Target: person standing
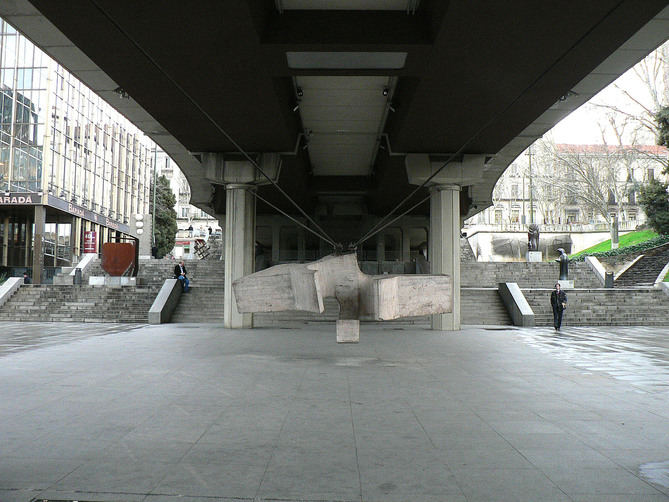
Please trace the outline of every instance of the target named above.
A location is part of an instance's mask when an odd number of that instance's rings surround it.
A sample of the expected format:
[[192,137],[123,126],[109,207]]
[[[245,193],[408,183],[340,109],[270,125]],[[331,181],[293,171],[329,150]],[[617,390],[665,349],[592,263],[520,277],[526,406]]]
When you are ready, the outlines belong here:
[[560,330],[562,319],[564,309],[565,310],[567,303],[567,297],[565,292],[561,288],[560,284],[556,282],[554,289],[551,294],[550,300],[553,312],[554,320],[554,327],[556,331]]
[[184,293],[187,293],[189,289],[189,281],[187,277],[187,271],[184,265],[184,261],[182,259],[174,268],[174,274],[175,278],[181,281]]

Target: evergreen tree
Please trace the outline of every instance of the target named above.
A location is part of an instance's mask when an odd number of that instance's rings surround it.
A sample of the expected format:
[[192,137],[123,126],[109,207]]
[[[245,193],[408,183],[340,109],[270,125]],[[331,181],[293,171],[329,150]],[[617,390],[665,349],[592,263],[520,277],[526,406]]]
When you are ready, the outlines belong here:
[[669,235],[669,194],[667,191],[669,184],[654,179],[648,184],[641,187],[640,194],[640,203],[646,214],[650,225],[658,234],[665,235]]
[[[157,180],[156,190],[155,219],[155,233],[157,252],[157,257],[163,257],[169,253],[174,248],[177,229],[177,216],[174,208],[176,204],[176,198],[170,187],[169,181],[166,177],[161,175]],[[151,189],[150,206],[150,210],[152,213],[154,208],[153,201],[153,196],[154,192],[152,183]]]
[[[658,126],[657,139],[658,144],[669,148],[669,106],[667,106],[662,108],[657,112],[655,117]],[[669,175],[669,167],[666,166],[664,172]]]

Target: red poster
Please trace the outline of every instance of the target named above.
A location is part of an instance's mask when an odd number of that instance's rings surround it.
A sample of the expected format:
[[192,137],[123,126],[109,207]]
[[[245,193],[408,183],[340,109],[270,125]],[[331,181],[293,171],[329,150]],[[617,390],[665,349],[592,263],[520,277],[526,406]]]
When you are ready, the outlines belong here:
[[94,231],[84,231],[84,253],[97,253],[97,233]]

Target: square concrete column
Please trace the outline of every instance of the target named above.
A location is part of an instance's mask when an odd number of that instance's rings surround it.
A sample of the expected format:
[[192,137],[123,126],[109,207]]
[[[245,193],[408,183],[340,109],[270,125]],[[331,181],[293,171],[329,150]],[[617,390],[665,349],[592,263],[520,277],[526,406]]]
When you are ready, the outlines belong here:
[[281,228],[279,223],[272,222],[271,230],[272,234],[272,242],[271,261],[271,265],[278,265],[280,258],[280,232]]
[[431,267],[431,274],[445,274],[451,276],[453,287],[453,312],[446,314],[432,315],[432,330],[452,331],[460,329],[460,216],[459,199],[460,185],[438,185],[431,188],[430,209],[430,227],[428,257]]
[[225,253],[224,308],[224,327],[229,328],[252,328],[252,314],[240,314],[237,309],[232,284],[234,280],[254,272],[255,252],[254,248],[255,238],[255,198],[249,191],[253,189],[250,185],[240,184],[227,184],[226,189]]
[[[9,237],[9,221],[10,221],[9,217],[5,217],[3,223],[3,248],[2,265],[7,267],[8,263],[8,259]],[[26,242],[26,247],[30,246],[30,242]]]
[[410,241],[410,229],[404,226],[401,228],[402,232],[402,261],[406,264],[410,263],[411,259],[410,248],[411,239]]
[[377,261],[379,265],[379,273],[381,273],[381,266],[385,259],[385,236],[382,232],[377,235],[376,249]]
[[44,205],[35,205],[34,220],[34,235],[33,258],[33,262],[32,279],[34,284],[41,284],[42,275],[44,263],[43,248],[43,242],[45,226],[46,211]]
[[306,260],[306,236],[305,231],[301,228],[298,229],[297,243],[298,247],[297,251],[297,255],[298,261],[303,262]]

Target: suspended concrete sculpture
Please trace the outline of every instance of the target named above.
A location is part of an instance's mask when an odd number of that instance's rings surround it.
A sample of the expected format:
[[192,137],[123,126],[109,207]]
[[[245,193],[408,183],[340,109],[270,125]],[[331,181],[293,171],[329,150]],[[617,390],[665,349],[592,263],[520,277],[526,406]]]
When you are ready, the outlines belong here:
[[391,320],[404,317],[448,313],[453,309],[452,279],[445,275],[366,275],[359,270],[355,254],[329,255],[318,261],[307,264],[288,264],[278,265],[235,280],[233,286],[238,312],[244,313],[289,311],[293,310],[324,313],[324,297],[335,297],[340,305],[339,319],[336,323],[337,343],[357,343],[359,339],[359,324],[362,317],[378,320]]

